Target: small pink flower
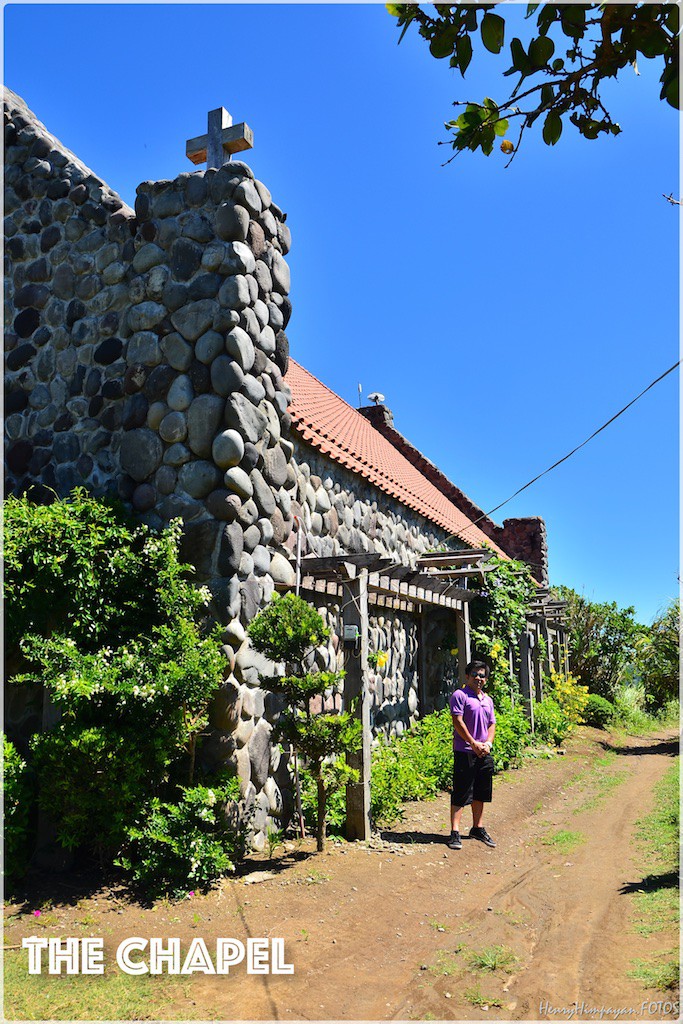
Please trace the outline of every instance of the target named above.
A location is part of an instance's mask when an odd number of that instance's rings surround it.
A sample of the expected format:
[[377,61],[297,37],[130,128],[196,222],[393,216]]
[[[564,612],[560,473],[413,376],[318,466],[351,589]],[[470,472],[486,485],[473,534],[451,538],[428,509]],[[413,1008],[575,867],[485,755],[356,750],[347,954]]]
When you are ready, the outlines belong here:
[[39,910],[34,910],[33,912],[33,916],[37,917],[41,916],[41,911]]
[[190,891],[188,894],[188,897],[192,897],[196,894],[195,893],[194,891]]

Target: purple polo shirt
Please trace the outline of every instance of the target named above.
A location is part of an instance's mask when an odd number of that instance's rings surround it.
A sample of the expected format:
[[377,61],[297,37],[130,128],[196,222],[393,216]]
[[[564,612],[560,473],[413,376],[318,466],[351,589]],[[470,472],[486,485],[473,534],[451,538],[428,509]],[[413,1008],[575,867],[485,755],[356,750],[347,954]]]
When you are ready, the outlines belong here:
[[[495,713],[492,699],[484,692],[478,696],[467,685],[463,688],[455,691],[450,698],[450,707],[452,715],[462,716],[464,723],[474,740],[481,743],[486,742],[490,725],[495,722]],[[454,751],[472,751],[471,747],[454,729]]]

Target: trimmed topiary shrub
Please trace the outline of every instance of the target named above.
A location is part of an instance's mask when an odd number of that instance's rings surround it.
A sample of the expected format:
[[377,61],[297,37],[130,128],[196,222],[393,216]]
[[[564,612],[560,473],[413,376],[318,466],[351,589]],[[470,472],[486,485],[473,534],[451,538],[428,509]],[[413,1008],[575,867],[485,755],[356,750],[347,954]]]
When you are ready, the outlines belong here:
[[582,711],[582,713],[585,724],[599,728],[603,728],[613,720],[616,712],[615,706],[608,700],[596,694],[590,694],[587,702]]

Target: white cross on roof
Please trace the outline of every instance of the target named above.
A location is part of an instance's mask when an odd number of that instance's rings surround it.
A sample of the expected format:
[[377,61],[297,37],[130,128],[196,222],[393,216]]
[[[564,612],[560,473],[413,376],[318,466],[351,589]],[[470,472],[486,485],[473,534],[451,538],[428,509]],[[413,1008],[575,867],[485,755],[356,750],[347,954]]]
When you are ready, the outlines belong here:
[[253,134],[251,129],[243,122],[233,126],[231,114],[224,108],[220,107],[208,112],[208,133],[186,141],[186,155],[194,164],[207,163],[207,168],[218,168],[230,161],[232,154],[253,148]]

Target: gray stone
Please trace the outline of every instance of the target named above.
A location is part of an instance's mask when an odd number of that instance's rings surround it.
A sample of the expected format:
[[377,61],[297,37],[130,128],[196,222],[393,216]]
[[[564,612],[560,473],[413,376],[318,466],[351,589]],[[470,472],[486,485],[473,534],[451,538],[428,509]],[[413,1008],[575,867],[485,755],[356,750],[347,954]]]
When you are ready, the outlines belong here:
[[208,512],[217,520],[227,522],[233,522],[237,516],[241,507],[241,500],[237,495],[232,493],[225,489],[220,488],[211,492],[206,499],[206,507]]
[[188,341],[196,341],[213,323],[214,316],[218,309],[216,301],[203,299],[196,302],[189,303],[172,313],[171,322],[178,332]]
[[287,466],[288,462],[285,453],[281,444],[277,444],[265,451],[263,458],[263,475],[268,483],[277,488],[283,486],[287,479]]
[[243,274],[250,275],[253,271],[255,267],[255,259],[251,249],[243,242],[237,241],[227,243],[225,250],[224,257],[220,267],[221,274],[228,276]]
[[132,335],[128,342],[127,357],[128,364],[139,364],[147,366],[157,366],[161,361],[161,351],[158,338],[156,334],[150,331],[144,331]]
[[[191,346],[177,333],[170,333],[161,342],[161,349],[168,363],[176,370],[180,372],[184,372],[189,369],[193,358]],[[200,342],[196,342],[198,347]]]
[[212,444],[212,457],[217,466],[224,470],[239,464],[244,453],[244,443],[240,434],[235,429],[228,429],[217,435]]
[[250,304],[250,295],[247,281],[245,277],[239,275],[228,277],[221,287],[218,294],[218,299],[221,305],[237,310],[242,309]]
[[241,505],[238,516],[239,521],[244,528],[246,528],[258,521],[258,509],[253,499],[249,499]]
[[158,428],[161,438],[169,444],[173,444],[184,441],[187,436],[187,424],[185,415],[179,411],[173,411],[164,416],[160,423]]
[[247,552],[251,553],[260,541],[260,532],[256,524],[253,524],[244,531],[244,547]]
[[238,363],[225,354],[221,354],[211,363],[211,381],[213,389],[220,395],[226,397],[240,388],[244,379],[244,374]]
[[273,283],[273,287],[282,294],[287,295],[289,292],[291,283],[289,266],[280,254],[275,253],[273,257],[273,262],[271,272]]
[[226,577],[234,575],[238,570],[243,551],[243,533],[239,523],[233,522],[228,525],[220,528],[220,544],[217,565],[217,571],[221,576]]
[[296,582],[296,575],[295,570],[287,558],[279,552],[274,552],[271,557],[269,571],[275,583],[287,586],[294,586]]
[[178,475],[178,485],[192,497],[198,499],[206,497],[220,482],[221,473],[212,463],[202,460],[194,460],[182,466]]
[[261,719],[257,724],[250,738],[248,748],[251,767],[251,780],[258,791],[262,789],[268,777],[270,765],[270,746],[272,729],[265,720]]
[[272,327],[268,323],[262,330],[259,336],[259,346],[264,353],[269,356],[274,354],[276,350],[276,336]]
[[[261,542],[262,543],[267,546],[273,541],[274,535],[274,529],[270,519],[268,518],[260,518],[257,524],[259,530]],[[276,507],[273,514],[278,511]]]
[[218,237],[227,241],[233,241],[237,240],[245,242],[249,225],[249,214],[246,209],[233,203],[223,203],[217,208],[215,219],[215,230]]
[[161,423],[169,411],[168,406],[163,401],[158,401],[150,404],[147,415],[147,424],[151,430],[155,431],[159,430]]
[[233,193],[233,197],[234,201],[245,207],[254,217],[262,212],[262,202],[252,180],[243,180],[238,184]]
[[265,302],[261,299],[257,299],[253,306],[253,310],[260,328],[262,328],[268,324],[269,315],[268,312],[268,308]]
[[147,428],[140,428],[124,433],[121,441],[120,452],[120,458],[121,468],[126,472],[137,482],[142,482],[152,475],[159,466],[163,455],[163,445],[157,434]]
[[245,373],[251,369],[254,363],[255,354],[253,344],[247,333],[239,327],[234,327],[227,335],[225,341],[225,346],[226,350],[238,363]]
[[177,480],[177,475],[175,470],[170,466],[166,465],[162,465],[157,471],[154,479],[155,485],[160,494],[167,495],[174,492]]
[[191,460],[192,456],[191,452],[186,446],[181,443],[174,443],[168,448],[163,457],[164,464],[171,466],[180,466]]
[[253,493],[253,487],[249,476],[241,469],[237,466],[233,466],[225,472],[224,479],[225,486],[244,500],[251,498]]
[[225,404],[225,411],[224,418],[226,426],[236,429],[245,438],[254,444],[262,438],[268,425],[268,419],[261,408],[256,408],[247,398],[240,394],[231,394]]
[[147,301],[134,306],[129,310],[127,315],[129,329],[134,332],[145,331],[155,326],[166,316],[166,311],[165,307],[156,302]]
[[149,243],[142,246],[135,255],[132,262],[134,270],[139,274],[145,273],[166,260],[166,255],[163,249],[153,243]]
[[194,397],[193,387],[189,377],[183,374],[177,377],[169,389],[167,396],[167,403],[172,410],[181,411],[186,410],[190,405]]
[[144,483],[137,486],[133,493],[131,501],[134,509],[139,512],[148,512],[153,508],[156,502],[157,496],[154,486],[149,483]]
[[246,374],[240,388],[242,392],[250,401],[256,405],[266,397],[266,390],[259,380],[250,374]]
[[254,572],[259,576],[263,576],[269,572],[271,558],[267,548],[260,544],[258,544],[251,553],[254,565]]
[[208,365],[224,350],[224,341],[222,336],[215,331],[211,330],[203,334],[196,343],[195,348],[195,354],[197,359],[203,364]]
[[257,179],[254,179],[254,185],[258,193],[261,200],[263,210],[267,209],[271,206],[272,200],[272,196],[269,190],[262,182]]
[[239,325],[248,335],[254,344],[258,342],[261,331],[260,325],[253,308],[249,306],[241,310],[239,317]]
[[279,307],[274,302],[269,302],[267,305],[269,316],[269,323],[272,328],[276,332],[282,329],[284,325],[284,319],[283,314]]
[[251,470],[250,478],[253,489],[253,496],[261,512],[266,516],[270,516],[275,510],[276,505],[274,496],[270,486],[266,482],[258,469]]
[[184,282],[189,280],[200,267],[202,258],[202,249],[197,243],[187,238],[176,238],[171,247],[170,266],[175,279]]
[[234,730],[239,721],[242,708],[242,697],[240,688],[234,677],[230,676],[218,689],[212,703],[210,711],[210,724],[214,727],[227,732]]
[[224,401],[221,397],[213,395],[201,395],[194,399],[187,413],[188,431],[188,445],[195,454],[203,458],[208,458],[211,453],[211,446],[223,419]]

